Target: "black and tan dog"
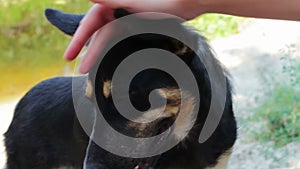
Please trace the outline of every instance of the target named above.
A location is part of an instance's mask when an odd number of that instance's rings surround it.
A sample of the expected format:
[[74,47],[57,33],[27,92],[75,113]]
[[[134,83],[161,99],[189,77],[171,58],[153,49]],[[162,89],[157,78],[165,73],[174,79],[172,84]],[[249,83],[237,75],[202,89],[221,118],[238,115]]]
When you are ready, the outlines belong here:
[[[199,49],[201,56],[197,56],[191,49],[176,39],[167,36],[154,34],[139,34],[126,39],[120,42],[111,49],[103,60],[97,73],[94,86],[88,83],[88,76],[73,77],[81,83],[76,91],[80,97],[78,102],[73,102],[72,93],[72,77],[59,77],[43,81],[35,86],[21,99],[16,108],[13,120],[8,130],[5,134],[5,143],[7,154],[7,169],[43,169],[66,168],[107,169],[197,169],[213,168],[217,169],[226,168],[227,161],[231,153],[231,149],[236,139],[236,124],[232,108],[231,88],[227,78],[227,93],[224,111],[218,126],[208,140],[200,144],[198,139],[208,114],[211,103],[211,84],[219,82],[210,82],[207,71],[199,58],[209,57],[212,65],[219,65],[205,39],[176,21],[171,19],[152,20],[140,19],[144,22],[153,22],[150,24],[171,24],[173,29],[180,32],[182,36],[192,39]],[[167,73],[154,69],[149,69],[137,74],[131,82],[129,96],[131,101],[135,108],[141,111],[151,111],[148,99],[149,93],[154,90],[158,91],[158,95],[167,99],[164,114],[152,122],[145,124],[135,123],[126,119],[119,114],[114,105],[111,95],[111,88],[118,84],[111,84],[112,77],[115,70],[124,58],[137,51],[149,48],[159,48],[174,53],[187,64],[195,76],[200,92],[200,100],[195,100],[193,94],[183,102],[181,107],[184,117],[175,122],[181,105],[180,90],[175,80]],[[133,137],[148,137],[156,135],[166,130],[171,124],[175,123],[176,129],[170,134],[182,141],[168,151],[157,156],[143,159],[121,157],[108,152],[96,145],[83,130],[76,115],[74,107],[79,104],[81,100],[92,105],[86,107],[94,107],[93,103],[87,101],[92,92],[96,95],[97,102],[105,118],[115,130]],[[47,9],[46,15],[50,22],[67,34],[72,35],[76,30],[83,16],[63,13],[52,9]],[[93,125],[95,115],[92,108],[85,111],[85,119]],[[196,119],[191,119],[191,112],[193,108],[193,102],[199,102],[200,108]],[[129,14],[123,10],[116,10],[115,17],[121,17]],[[192,130],[185,130],[190,126]],[[193,120],[195,124],[191,126]]]

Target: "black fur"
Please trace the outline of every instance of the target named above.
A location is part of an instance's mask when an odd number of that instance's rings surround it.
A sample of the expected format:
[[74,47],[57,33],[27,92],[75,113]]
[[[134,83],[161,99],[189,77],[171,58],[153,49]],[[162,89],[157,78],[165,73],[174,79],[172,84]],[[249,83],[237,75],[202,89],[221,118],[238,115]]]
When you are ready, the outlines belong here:
[[[13,120],[8,130],[5,134],[5,143],[7,154],[7,169],[46,169],[57,168],[61,166],[70,166],[74,168],[82,168],[84,160],[87,169],[132,169],[146,159],[133,159],[120,157],[104,150],[91,141],[81,127],[75,113],[72,97],[72,77],[60,77],[44,81],[34,87],[21,99],[16,108]],[[152,165],[154,169],[203,169],[209,166],[214,166],[217,162],[219,157],[232,147],[236,139],[236,122],[233,114],[230,83],[227,78],[227,91],[226,104],[221,121],[212,136],[203,144],[198,144],[198,138],[206,118],[210,106],[211,92],[211,83],[205,68],[199,57],[210,57],[213,64],[218,65],[205,39],[192,31],[186,28],[176,21],[171,19],[166,19],[162,23],[170,25],[177,31],[181,31],[183,38],[189,38],[198,46],[202,56],[198,56],[188,48],[185,52],[177,54],[191,69],[197,81],[200,92],[200,109],[194,126],[185,139],[172,149],[154,158],[156,162]],[[142,49],[151,48],[160,48],[175,53],[187,47],[178,40],[163,35],[149,34],[142,34],[125,39],[113,47],[108,53],[101,64],[96,76],[96,84],[94,89],[96,94],[97,102],[104,116],[116,130],[130,136],[141,137],[148,137],[158,134],[164,123],[173,123],[174,119],[160,119],[150,124],[143,130],[139,130],[140,125],[134,125],[118,114],[112,102],[111,97],[105,97],[102,91],[104,82],[111,79],[115,69],[121,61],[129,55]],[[169,89],[178,88],[177,83],[167,74],[161,71],[153,70],[147,70],[138,74],[133,80],[130,87],[130,97],[133,104],[138,110],[145,110],[149,109],[148,95],[152,90],[164,88]],[[51,22],[67,34],[73,34],[83,16],[79,15],[66,14],[53,10],[48,9],[45,14]],[[84,99],[87,76],[77,77],[82,83],[82,88],[78,89]],[[119,17],[130,14],[125,11],[117,10],[114,16]],[[87,118],[93,119],[93,110],[86,110]],[[153,20],[149,21],[141,19],[145,24],[149,22],[153,24],[160,22]],[[172,105],[174,100],[170,100],[167,104]],[[71,24],[70,27],[64,24]]]
[[84,159],[86,146],[88,142],[88,138],[82,130],[77,121],[72,99],[72,77],[58,77],[41,82],[33,88],[21,99],[16,108],[13,120],[8,130],[5,134],[5,143],[7,154],[7,168],[10,169],[49,169],[62,165],[73,166],[82,166],[82,162]]
[[73,35],[79,25],[79,21],[85,16],[83,15],[74,15],[66,13],[56,10],[48,8],[48,9],[45,10],[45,15],[49,22],[63,32],[69,35]]

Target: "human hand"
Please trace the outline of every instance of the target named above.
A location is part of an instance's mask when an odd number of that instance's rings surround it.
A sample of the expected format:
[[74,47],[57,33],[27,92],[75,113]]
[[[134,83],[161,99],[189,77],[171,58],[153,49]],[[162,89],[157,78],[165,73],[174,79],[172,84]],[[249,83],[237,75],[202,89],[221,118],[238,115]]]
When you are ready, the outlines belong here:
[[131,12],[160,12],[172,14],[181,17],[185,19],[190,19],[195,17],[201,14],[201,10],[199,10],[199,5],[200,5],[198,0],[192,0],[187,2],[187,0],[163,0],[165,1],[157,0],[147,1],[147,2],[140,0],[136,1],[130,0],[90,0],[96,3],[87,13],[81,22],[79,27],[74,35],[72,40],[64,55],[67,60],[71,60],[75,59],[88,40],[93,36],[93,37],[84,56],[81,64],[79,69],[80,73],[87,73],[91,68],[94,64],[101,51],[109,39],[111,38],[113,30],[100,29],[106,24],[114,19],[114,9],[123,8]]
[[[99,39],[100,43],[104,43],[105,45],[105,41],[109,38],[108,33],[106,36],[105,32],[97,32],[99,28],[100,28],[106,24],[114,19],[113,14],[113,9],[105,7],[105,6],[98,4],[96,4],[90,9],[82,20],[79,27],[78,28],[73,36],[72,40],[69,45],[64,55],[65,59],[70,60],[70,61],[76,58],[77,56],[85,45],[87,41],[91,38],[93,34],[103,34],[103,37]],[[93,66],[93,64],[97,58],[96,59],[97,54],[90,50],[88,50],[85,57],[83,59],[79,71],[82,73],[87,73],[89,69]],[[92,43],[93,39],[92,41],[91,39],[91,45]]]

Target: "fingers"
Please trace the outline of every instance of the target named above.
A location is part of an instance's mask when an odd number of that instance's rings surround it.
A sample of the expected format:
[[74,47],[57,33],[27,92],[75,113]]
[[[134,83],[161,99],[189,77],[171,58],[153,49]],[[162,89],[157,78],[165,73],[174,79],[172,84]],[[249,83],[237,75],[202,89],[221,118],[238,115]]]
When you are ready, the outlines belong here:
[[[104,19],[103,16],[107,9],[103,9],[105,5],[105,7],[111,10],[111,16],[113,16],[113,9],[118,8],[124,8],[129,0],[93,0],[91,1],[102,4],[95,5],[88,13],[83,20],[80,26],[76,32],[74,37],[65,55],[66,59],[71,60],[77,56],[81,49],[85,44],[87,40],[91,37],[94,32],[96,32],[93,37],[84,56],[82,61],[80,65],[79,72],[84,74],[88,72],[92,68],[99,56],[101,52],[111,38],[114,31],[112,26],[109,26],[109,29],[102,27],[109,21],[113,20],[113,17],[106,16]],[[140,6],[145,6],[144,4]]]
[[132,12],[163,12],[171,7],[169,6],[173,4],[174,4],[175,0],[153,0],[149,1],[141,0],[90,0],[90,1],[104,5],[114,9],[119,8],[123,8],[128,10]]
[[89,0],[95,3],[104,4],[102,5],[107,6],[114,9],[119,8],[123,8],[128,10],[128,11],[136,13],[137,12],[159,12],[166,13],[178,16],[185,19],[191,19],[203,13],[202,8],[202,1],[198,0]]
[[85,45],[86,43],[95,32],[97,32],[94,36],[82,61],[79,71],[82,73],[87,73],[94,64],[98,57],[101,51],[108,41],[112,36],[113,30],[101,29],[104,25],[113,20],[114,20],[114,9],[119,8],[123,8],[128,10],[132,12],[162,12],[172,14],[174,14],[178,16],[182,13],[189,13],[184,6],[186,7],[186,0],[155,0],[147,1],[147,5],[145,5],[145,1],[139,0],[138,1],[132,0],[90,0],[96,3],[88,12],[81,22],[71,42],[64,55],[65,59],[72,60],[77,57],[81,50]]
[[84,46],[85,44],[93,34],[95,32],[104,25],[108,22],[113,19],[113,10],[104,6],[100,4],[96,4],[91,8],[81,22],[80,25],[74,35],[64,55],[65,59],[70,60],[72,60],[77,57],[81,50]]
[[113,27],[109,26],[107,27],[103,27],[96,32],[93,37],[84,56],[82,61],[80,65],[79,72],[84,74],[88,72],[93,66],[98,58],[101,52],[108,42],[112,37],[114,32]]

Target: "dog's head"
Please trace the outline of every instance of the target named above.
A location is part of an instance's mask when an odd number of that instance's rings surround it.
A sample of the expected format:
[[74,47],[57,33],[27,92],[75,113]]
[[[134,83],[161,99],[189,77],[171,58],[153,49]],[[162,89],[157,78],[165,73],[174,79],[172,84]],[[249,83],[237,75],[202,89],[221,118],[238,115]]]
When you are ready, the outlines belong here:
[[[165,50],[175,54],[188,65],[191,66],[197,57],[191,49],[177,39],[163,35],[149,33],[132,36],[117,43],[106,55],[98,69],[95,82],[89,82],[87,92],[89,96],[95,93],[100,108],[107,119],[115,119],[111,121],[115,121],[118,116],[119,123],[113,122],[111,125],[120,131],[129,130],[127,134],[140,137],[147,137],[156,135],[168,128],[174,121],[178,115],[181,103],[181,92],[186,92],[181,90],[173,77],[167,73],[163,71],[155,69],[148,69],[138,73],[133,79],[129,88],[129,97],[132,104],[138,111],[153,111],[153,114],[158,114],[154,111],[158,111],[165,107],[163,112],[159,114],[156,120],[149,123],[136,123],[129,121],[120,115],[115,107],[112,99],[111,90],[121,84],[112,84],[112,80],[115,70],[122,61],[131,54],[143,49],[153,48],[157,48]],[[46,18],[55,26],[68,35],[73,35],[80,23],[84,15],[80,15],[64,13],[53,9],[46,9]],[[194,101],[193,94],[190,93],[190,98],[185,98],[182,110],[186,108],[186,119],[180,120],[180,124],[174,124],[178,126],[174,132],[175,136],[179,139],[186,135],[186,131],[195,119],[188,118],[188,114],[193,110]],[[187,33],[185,28],[175,19],[153,19],[137,18],[137,25],[146,24],[160,24],[162,27],[167,25],[183,33]],[[164,101],[157,107],[151,107],[149,100],[149,95],[152,91],[156,97],[166,101],[166,106]],[[118,18],[131,14],[124,10],[119,9],[115,11],[115,17]],[[130,28],[135,25],[124,25],[125,31],[131,31]],[[191,35],[182,35],[186,37]]]
[[[89,75],[94,81],[89,81],[87,87],[87,93],[88,97],[95,97],[101,111],[105,118],[115,130],[132,137],[151,137],[159,134],[169,129],[171,125],[175,126],[169,134],[175,139],[182,140],[189,138],[195,141],[198,139],[199,133],[209,108],[210,95],[210,84],[206,70],[199,58],[192,49],[179,40],[165,35],[149,33],[145,33],[129,37],[119,42],[110,49],[102,60],[96,72]],[[172,53],[176,55],[188,66],[195,76],[201,97],[198,101],[194,95],[196,94],[184,89],[180,89],[178,84],[174,78],[166,72],[156,69],[147,69],[137,73],[131,81],[129,88],[128,96],[133,107],[137,110],[144,113],[136,116],[137,120],[140,118],[147,119],[153,119],[153,114],[157,117],[149,123],[140,123],[129,120],[120,114],[115,105],[115,101],[112,96],[113,90],[124,84],[114,84],[112,79],[117,68],[125,58],[138,51],[150,48],[158,48]],[[209,47],[206,43],[204,38],[195,34],[188,30],[175,19],[153,19],[137,18],[138,22],[132,25],[125,25],[126,31],[130,31],[130,27],[143,24],[157,24],[162,26],[168,26],[181,33],[183,38],[190,38],[197,47],[200,44],[203,55],[212,55]],[[78,15],[63,13],[57,10],[47,9],[46,14],[49,21],[54,25],[67,34],[72,35],[74,34],[84,15]],[[116,10],[115,13],[116,18],[130,14],[123,10]],[[161,104],[151,105],[149,99],[150,95],[161,101]],[[200,108],[198,116],[194,113],[195,104],[199,104]],[[121,102],[128,97],[120,95],[117,102]],[[179,112],[183,113],[179,117]]]

